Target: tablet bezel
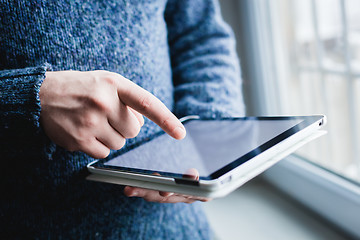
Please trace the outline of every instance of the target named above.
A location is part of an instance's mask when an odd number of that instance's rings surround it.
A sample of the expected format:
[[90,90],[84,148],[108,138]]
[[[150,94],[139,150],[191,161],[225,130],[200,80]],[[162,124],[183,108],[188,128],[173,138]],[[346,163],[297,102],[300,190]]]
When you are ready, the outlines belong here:
[[220,119],[215,119],[193,118],[194,117],[187,118],[182,122],[185,124],[190,121],[195,121],[202,120],[200,121],[225,120],[261,120],[302,120],[299,123],[283,132],[261,145],[216,171],[207,176],[200,176],[198,180],[194,181],[181,174],[168,172],[155,171],[143,169],[122,167],[105,165],[104,163],[141,145],[146,143],[159,136],[165,134],[164,132],[159,132],[149,137],[142,141],[129,146],[126,150],[121,152],[115,156],[113,155],[107,158],[99,160],[90,164],[91,167],[101,170],[133,174],[153,176],[156,174],[160,178],[168,178],[175,179],[175,181],[187,181],[195,185],[200,180],[211,181],[217,179],[257,156],[263,153],[272,147],[297,133],[310,126],[318,122],[320,126],[324,123],[325,117],[321,115],[315,115],[313,116],[272,116],[250,117],[224,118]]

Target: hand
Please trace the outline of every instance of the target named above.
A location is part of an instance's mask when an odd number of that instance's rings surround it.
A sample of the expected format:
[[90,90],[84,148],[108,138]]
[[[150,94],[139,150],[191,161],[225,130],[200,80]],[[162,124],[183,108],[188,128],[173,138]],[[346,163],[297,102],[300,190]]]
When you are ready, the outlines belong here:
[[[209,198],[192,196],[174,193],[154,190],[135,187],[127,186],[124,189],[124,194],[128,197],[139,197],[143,198],[147,201],[151,202],[166,203],[177,203],[181,202],[186,203],[192,203],[196,201],[200,201],[205,202],[212,200]],[[189,169],[185,175],[184,173],[184,177],[187,178],[198,180],[199,178],[199,174],[197,170],[195,169]]]
[[124,190],[124,194],[128,197],[139,197],[143,198],[147,201],[151,202],[166,203],[181,203],[179,202],[188,203],[192,203],[196,201],[198,201],[207,202],[211,200],[210,198],[199,197],[180,194],[175,193],[158,191],[149,189],[140,188],[128,186],[126,186]]
[[182,123],[166,107],[160,100],[139,86],[118,74],[106,71],[92,71],[88,72],[72,71],[61,71],[57,72],[47,72],[39,93],[41,104],[40,122],[45,132],[52,141],[70,151],[82,151],[94,158],[105,158],[110,153],[110,149],[118,150],[124,146],[126,138],[132,138],[137,136],[144,122],[142,114],[152,120],[171,136],[177,139],[182,139],[186,134]]

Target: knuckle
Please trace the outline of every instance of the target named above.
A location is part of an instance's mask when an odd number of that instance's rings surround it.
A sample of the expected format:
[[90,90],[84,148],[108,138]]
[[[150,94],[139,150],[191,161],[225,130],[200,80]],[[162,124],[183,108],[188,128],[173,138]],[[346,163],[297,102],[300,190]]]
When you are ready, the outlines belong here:
[[110,106],[113,106],[106,100],[104,101],[100,101],[96,102],[96,104],[98,108],[103,114],[108,115],[112,114],[114,113],[114,109]]
[[84,114],[81,120],[81,125],[86,128],[93,128],[99,125],[100,121],[100,119],[98,115],[93,113],[86,113],[88,114]]
[[143,97],[140,101],[140,107],[141,107],[143,111],[147,111],[147,109],[150,109],[153,103],[153,101],[151,97],[147,95]]
[[98,82],[102,84],[102,83],[106,83],[112,85],[116,85],[116,73],[110,72],[111,71],[101,70],[97,70],[93,72],[97,73],[95,75]]
[[85,110],[95,110],[107,113],[111,113],[113,111],[112,106],[114,103],[114,99],[117,99],[116,90],[115,88],[104,85],[102,82],[95,82],[89,91],[90,93],[79,97],[79,101],[82,101]]
[[102,78],[105,83],[111,85],[111,86],[115,86],[116,85],[116,81],[113,75],[111,74],[107,74],[109,73],[105,74],[104,74],[103,78]]
[[169,124],[171,120],[171,118],[172,117],[168,116],[161,122],[161,127],[167,128],[170,124]]
[[112,111],[110,99],[110,94],[107,93],[99,89],[100,90],[94,90],[92,96],[89,96],[86,100],[87,104],[85,105],[89,106],[90,109],[94,109],[99,110],[102,112],[109,113]]

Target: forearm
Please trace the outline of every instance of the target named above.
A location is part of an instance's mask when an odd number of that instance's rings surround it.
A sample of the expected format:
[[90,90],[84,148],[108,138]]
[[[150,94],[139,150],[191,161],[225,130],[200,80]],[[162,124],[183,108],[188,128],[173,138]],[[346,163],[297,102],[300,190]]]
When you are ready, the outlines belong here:
[[241,80],[239,64],[235,49],[235,42],[231,29],[222,21],[219,7],[217,1],[197,0],[195,1],[170,1],[165,15],[167,20],[169,32],[169,41],[173,73],[173,78],[175,89],[175,101],[176,99],[175,111],[178,116],[193,114],[201,115],[207,117],[232,116],[239,116],[244,114],[244,107],[241,89]]

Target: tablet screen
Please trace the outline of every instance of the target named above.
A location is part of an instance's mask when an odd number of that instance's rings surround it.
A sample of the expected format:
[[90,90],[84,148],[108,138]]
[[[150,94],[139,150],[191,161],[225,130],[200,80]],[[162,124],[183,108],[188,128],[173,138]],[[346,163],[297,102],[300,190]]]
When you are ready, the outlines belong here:
[[149,140],[138,145],[114,158],[99,161],[95,166],[109,169],[152,174],[156,173],[165,176],[180,177],[187,173],[189,169],[196,169],[199,173],[201,179],[213,179],[240,165],[311,124],[322,117],[247,117],[241,118],[214,120],[190,120],[184,123],[187,133],[186,137],[182,140],[176,140],[164,133],[160,133]]

